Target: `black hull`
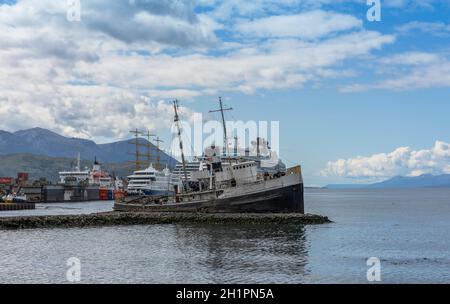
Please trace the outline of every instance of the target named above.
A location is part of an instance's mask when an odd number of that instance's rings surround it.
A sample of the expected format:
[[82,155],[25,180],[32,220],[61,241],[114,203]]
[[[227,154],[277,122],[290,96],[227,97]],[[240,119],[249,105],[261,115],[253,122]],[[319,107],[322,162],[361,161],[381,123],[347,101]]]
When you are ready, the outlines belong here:
[[172,204],[143,204],[120,202],[115,202],[114,210],[118,211],[153,212],[231,212],[235,213],[246,212],[250,213],[291,212],[304,213],[304,193],[303,184],[296,184],[288,186],[234,197],[197,202],[191,202]]
[[246,195],[236,198],[232,198],[220,200],[217,200],[214,207],[216,211],[237,212],[295,212],[304,213],[304,206],[303,185],[299,184],[299,185],[292,186]]

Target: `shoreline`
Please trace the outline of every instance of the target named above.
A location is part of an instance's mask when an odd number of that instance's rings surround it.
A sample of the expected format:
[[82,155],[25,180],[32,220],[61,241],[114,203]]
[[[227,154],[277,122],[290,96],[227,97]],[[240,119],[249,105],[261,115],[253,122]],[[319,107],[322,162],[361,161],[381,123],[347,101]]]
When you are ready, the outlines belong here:
[[133,225],[176,224],[180,223],[189,224],[291,224],[308,225],[323,224],[332,222],[325,216],[311,214],[289,213],[194,213],[169,212],[120,212],[113,211],[100,213],[73,215],[24,216],[0,218],[0,230],[38,229],[41,228],[72,228],[95,227],[112,226]]

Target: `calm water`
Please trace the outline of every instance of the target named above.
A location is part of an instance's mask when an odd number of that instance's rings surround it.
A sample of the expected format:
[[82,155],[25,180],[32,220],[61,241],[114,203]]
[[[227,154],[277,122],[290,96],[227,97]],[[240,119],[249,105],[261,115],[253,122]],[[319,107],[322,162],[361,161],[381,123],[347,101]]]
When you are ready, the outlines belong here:
[[[269,226],[237,226],[167,225],[61,229],[48,229],[13,231],[0,231],[0,282],[65,282],[67,258],[78,257],[81,261],[82,283],[96,282],[193,283],[303,283],[366,283],[366,260],[370,257],[380,257],[382,281],[386,283],[426,283],[450,282],[450,189],[417,189],[413,190],[306,190],[306,212],[328,215],[335,223],[305,227],[289,225]],[[54,214],[105,211],[112,207],[103,201],[84,205],[54,205],[29,212]]]
[[36,204],[36,209],[30,210],[0,212],[0,217],[26,216],[49,215],[64,215],[83,214],[87,214],[101,212],[112,211],[113,205],[113,201],[96,201],[92,202],[66,203],[56,203],[40,204]]

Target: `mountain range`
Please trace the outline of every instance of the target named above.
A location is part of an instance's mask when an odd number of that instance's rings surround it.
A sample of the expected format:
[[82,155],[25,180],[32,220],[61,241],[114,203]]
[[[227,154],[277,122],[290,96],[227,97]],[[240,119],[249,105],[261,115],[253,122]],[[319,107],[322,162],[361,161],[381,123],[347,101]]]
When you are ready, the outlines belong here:
[[[40,128],[34,128],[14,132],[0,131],[0,176],[14,176],[19,172],[28,172],[33,179],[44,177],[53,181],[58,178],[57,173],[62,170],[67,170],[73,167],[77,155],[79,152],[82,160],[82,167],[91,167],[95,158],[101,163],[103,168],[120,176],[125,176],[133,171],[133,166],[130,162],[134,157],[129,153],[134,151],[134,146],[129,143],[134,139],[120,141],[104,144],[98,144],[91,140],[66,137],[46,129]],[[441,187],[450,187],[450,174],[438,175],[425,174],[420,176],[412,177],[397,176],[382,182],[370,184],[331,184],[324,187],[330,189],[369,189],[394,188]],[[160,162],[172,169],[176,164],[177,160],[160,150],[150,143],[153,153],[160,156]],[[142,146],[141,152],[146,153],[144,145],[150,142],[140,137],[137,142]]]
[[[101,163],[112,168],[121,168],[123,174],[132,171],[132,166],[128,163],[135,157],[129,153],[134,151],[135,147],[130,144],[131,139],[104,144],[98,144],[91,140],[76,138],[65,137],[49,130],[41,128],[31,128],[33,129],[22,130],[14,132],[9,132],[0,130],[0,176],[14,176],[18,171],[30,172],[33,178],[44,177],[54,179],[54,173],[49,170],[68,170],[79,152],[81,159],[85,161],[82,166],[86,165],[91,166],[92,162],[96,159]],[[152,153],[154,153],[153,159],[156,160],[156,155],[159,155],[161,164],[166,165],[172,169],[178,161],[150,143]],[[137,142],[141,145],[141,153],[147,153],[145,145],[150,142],[140,137]],[[42,175],[36,176],[41,171]]]
[[385,181],[371,184],[331,184],[323,187],[329,189],[375,189],[398,188],[416,188],[439,187],[450,187],[450,174],[437,175],[427,174],[422,175],[413,177],[406,177],[400,176],[394,177]]

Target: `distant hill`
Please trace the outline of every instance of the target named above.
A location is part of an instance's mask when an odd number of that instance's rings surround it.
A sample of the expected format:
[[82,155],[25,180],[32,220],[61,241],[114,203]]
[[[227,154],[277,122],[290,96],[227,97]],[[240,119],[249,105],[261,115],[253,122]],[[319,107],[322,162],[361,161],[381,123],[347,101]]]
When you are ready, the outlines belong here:
[[371,184],[331,184],[323,187],[329,189],[375,189],[398,188],[414,188],[437,187],[450,187],[450,174],[438,175],[425,174],[420,176],[414,177],[406,177],[398,176],[382,182]]
[[369,184],[329,184],[325,186],[322,188],[331,189],[358,189],[367,188],[371,185]]
[[442,175],[437,175],[425,174],[420,176],[414,177],[395,177],[386,181],[369,185],[371,189],[372,188],[405,188],[428,187],[450,187],[450,174]]
[[[30,154],[61,158],[70,158],[74,159],[79,152],[82,159],[94,161],[95,156],[101,163],[122,163],[133,159],[129,152],[133,151],[133,146],[129,144],[129,140],[120,141],[106,144],[97,144],[91,140],[65,137],[51,131],[41,128],[34,128],[13,132],[0,131],[0,155],[23,154]],[[168,165],[170,167],[174,167],[177,162],[176,160],[162,151],[158,150],[161,162]],[[149,142],[144,139],[139,139],[140,144],[145,144]],[[156,147],[152,144],[152,151],[156,151]]]
[[[56,182],[58,179],[58,172],[60,171],[69,170],[74,167],[76,161],[72,158],[52,157],[48,156],[29,154],[12,154],[10,155],[0,155],[0,177],[16,177],[18,172],[27,172],[30,179],[35,180],[43,177],[50,181]],[[134,165],[125,161],[124,163],[111,163],[101,164],[102,168],[112,174],[113,173],[119,177],[124,177],[130,174],[134,169]],[[81,168],[87,167],[92,169],[93,161],[81,160]]]

